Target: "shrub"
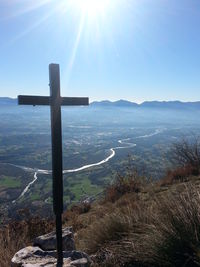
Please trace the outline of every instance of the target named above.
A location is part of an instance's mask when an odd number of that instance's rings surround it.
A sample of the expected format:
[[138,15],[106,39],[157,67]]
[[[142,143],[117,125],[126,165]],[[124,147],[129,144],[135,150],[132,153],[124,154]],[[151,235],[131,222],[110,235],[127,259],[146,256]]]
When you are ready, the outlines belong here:
[[171,148],[170,155],[171,153],[171,160],[177,164],[183,166],[187,166],[187,165],[198,168],[200,167],[200,137],[195,137],[195,136],[191,139],[182,138],[179,142],[174,143]]
[[178,181],[180,182],[184,182],[186,180],[191,176],[198,176],[200,173],[200,137],[195,137],[195,136],[191,139],[187,139],[183,138],[179,141],[175,143],[172,144],[171,148],[169,153],[171,162],[176,166],[173,170],[168,170],[166,176],[162,179],[161,179],[159,183],[161,186],[166,185],[168,185]]
[[160,180],[159,184],[162,186],[172,184],[175,182],[183,182],[187,180],[191,175],[196,176],[198,176],[200,174],[199,169],[199,167],[194,166],[190,165],[186,165],[186,166],[179,167],[173,170],[169,170],[164,178]]
[[117,175],[116,179],[113,183],[106,188],[105,193],[105,201],[114,202],[119,199],[122,195],[129,193],[139,193],[142,187],[142,182],[143,178],[138,175],[137,171],[133,171],[132,173],[124,176],[119,174]]

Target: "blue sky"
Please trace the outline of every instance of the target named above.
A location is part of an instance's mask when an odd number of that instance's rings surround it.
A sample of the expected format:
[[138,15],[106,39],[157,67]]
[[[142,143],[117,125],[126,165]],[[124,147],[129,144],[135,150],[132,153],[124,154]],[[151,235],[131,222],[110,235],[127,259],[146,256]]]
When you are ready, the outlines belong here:
[[[91,101],[96,100],[111,99],[109,100],[125,99],[137,102],[148,100],[171,100],[194,101],[200,100],[200,0],[93,0],[97,3],[87,11],[83,4],[92,0],[1,0],[0,1],[0,96],[6,96],[15,97],[20,94],[49,95],[48,80],[48,63],[59,63],[61,70],[61,92],[63,96],[89,96]],[[99,8],[98,1],[105,1],[105,6]]]

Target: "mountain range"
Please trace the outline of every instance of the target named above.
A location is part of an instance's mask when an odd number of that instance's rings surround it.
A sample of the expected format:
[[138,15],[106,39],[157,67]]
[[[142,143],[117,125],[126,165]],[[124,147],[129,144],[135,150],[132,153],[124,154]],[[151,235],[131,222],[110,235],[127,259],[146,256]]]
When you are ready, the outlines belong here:
[[[163,109],[161,108],[170,109],[200,109],[200,101],[192,102],[171,101],[146,101],[140,104],[133,102],[125,100],[112,101],[106,100],[102,100],[104,101],[95,101],[90,103],[90,107],[107,108],[112,108],[116,107],[125,108],[150,108]],[[11,105],[17,105],[17,99],[15,98],[4,97],[0,97],[0,106]]]

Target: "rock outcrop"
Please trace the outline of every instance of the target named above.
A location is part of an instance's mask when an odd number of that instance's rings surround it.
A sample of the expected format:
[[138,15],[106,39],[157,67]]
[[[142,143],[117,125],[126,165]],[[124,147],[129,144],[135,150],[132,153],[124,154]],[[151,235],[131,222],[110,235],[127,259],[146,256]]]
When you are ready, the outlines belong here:
[[[51,233],[37,237],[34,241],[34,246],[38,246],[39,247],[43,250],[45,251],[49,251],[56,250],[56,234],[55,232],[51,232]],[[64,228],[62,232],[63,246],[63,250],[66,251],[70,251],[75,250],[75,246],[73,230],[72,227],[66,227],[68,228]]]
[[[34,245],[22,249],[15,254],[11,261],[11,267],[56,267],[56,261],[57,263],[56,257],[57,253],[56,252],[56,241],[55,232],[50,232],[52,233],[38,237],[34,240]],[[73,233],[72,228],[64,228],[63,231],[63,267],[89,267],[91,262],[89,256],[85,253],[75,250],[74,236]]]

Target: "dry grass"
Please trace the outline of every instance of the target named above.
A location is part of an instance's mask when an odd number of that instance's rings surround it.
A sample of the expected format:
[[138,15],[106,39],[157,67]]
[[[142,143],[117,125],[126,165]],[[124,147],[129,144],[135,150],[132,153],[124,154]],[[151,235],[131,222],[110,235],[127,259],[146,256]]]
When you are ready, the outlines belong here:
[[94,261],[94,266],[138,266],[145,267],[150,266],[159,267],[164,266],[168,267],[177,266],[200,266],[200,209],[199,205],[200,201],[200,194],[199,190],[190,184],[185,189],[183,193],[179,194],[173,194],[169,191],[165,196],[162,196],[151,201],[145,201],[141,200],[133,201],[131,196],[128,204],[128,194],[126,197],[126,205],[119,207],[117,203],[113,204],[112,210],[104,215],[105,216],[92,224],[86,229],[79,233],[79,247],[91,254],[95,254]]
[[152,250],[149,256],[149,261],[155,263],[159,263],[160,266],[200,266],[200,248],[199,244],[200,238],[200,209],[199,205],[200,201],[200,191],[195,187],[190,184],[190,185],[186,187],[183,193],[174,195],[170,194],[157,202],[156,205],[158,209],[158,214],[152,216],[152,230],[153,230],[149,236],[149,242],[146,243],[152,246]]
[[[181,193],[175,190],[176,187],[172,185],[168,190],[164,192],[148,193],[146,189],[138,193],[126,193],[113,203],[109,202],[102,204],[95,204],[89,210],[73,208],[68,215],[66,222],[69,226],[73,224],[76,230],[76,234],[77,248],[87,252],[93,256],[93,267],[125,266],[128,267],[134,266],[139,267],[159,267],[186,266],[193,267],[200,266],[200,189],[191,182],[186,184],[180,184],[183,189]],[[52,230],[53,222],[49,222],[35,218],[10,224],[0,231],[0,237],[1,246],[0,257],[0,267],[6,267],[10,265],[10,260],[17,250],[30,244],[34,237]]]
[[17,251],[30,244],[31,244],[34,238],[42,234],[50,232],[53,228],[53,223],[52,221],[44,220],[39,219],[41,218],[36,217],[34,218],[29,218],[29,219],[18,222],[13,222],[8,224],[0,229],[0,242],[1,246],[0,253],[0,266],[2,267],[6,267],[10,266],[11,259]]
[[80,229],[85,227],[81,220],[81,216],[79,215],[85,214],[89,212],[91,208],[91,204],[86,202],[82,203],[78,203],[74,205],[68,210],[64,212],[63,217],[63,222],[64,224],[72,226],[74,231],[76,232],[77,231]]

